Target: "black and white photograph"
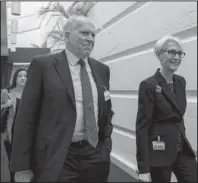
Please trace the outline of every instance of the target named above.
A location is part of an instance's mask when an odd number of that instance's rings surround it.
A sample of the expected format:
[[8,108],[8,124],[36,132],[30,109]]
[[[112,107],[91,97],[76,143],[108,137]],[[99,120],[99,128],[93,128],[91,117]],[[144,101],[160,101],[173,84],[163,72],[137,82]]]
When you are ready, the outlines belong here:
[[1,1],[1,167],[1,182],[139,182],[166,183],[175,182],[190,183],[197,182],[197,1],[85,1]]

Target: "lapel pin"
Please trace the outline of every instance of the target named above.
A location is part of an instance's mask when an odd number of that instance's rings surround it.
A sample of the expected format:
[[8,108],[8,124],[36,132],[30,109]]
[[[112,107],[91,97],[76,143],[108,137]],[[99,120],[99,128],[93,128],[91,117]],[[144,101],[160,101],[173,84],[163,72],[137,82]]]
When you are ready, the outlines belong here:
[[161,93],[162,89],[160,85],[156,85],[156,92]]

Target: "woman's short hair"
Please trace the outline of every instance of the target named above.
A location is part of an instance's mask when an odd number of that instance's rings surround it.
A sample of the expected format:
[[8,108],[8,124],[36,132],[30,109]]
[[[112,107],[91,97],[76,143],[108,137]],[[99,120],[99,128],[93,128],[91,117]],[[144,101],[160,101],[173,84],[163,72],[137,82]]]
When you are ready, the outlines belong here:
[[154,51],[157,57],[158,57],[159,53],[163,50],[166,49],[167,43],[170,42],[176,42],[181,48],[181,50],[182,48],[183,50],[181,41],[177,38],[171,35],[167,35],[157,40],[156,45],[155,43]]
[[13,75],[11,84],[8,88],[8,90],[10,90],[16,87],[16,83],[18,75],[18,73],[22,71],[26,71],[27,73],[27,69],[25,68],[20,68],[16,70]]

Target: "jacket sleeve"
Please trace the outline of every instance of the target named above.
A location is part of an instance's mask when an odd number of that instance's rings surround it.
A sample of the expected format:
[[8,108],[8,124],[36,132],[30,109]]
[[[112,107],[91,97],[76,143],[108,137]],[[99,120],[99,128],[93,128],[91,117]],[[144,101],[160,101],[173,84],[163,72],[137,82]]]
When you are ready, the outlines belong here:
[[32,169],[33,162],[33,150],[34,142],[36,134],[36,127],[39,120],[40,108],[42,100],[42,79],[43,81],[42,73],[43,73],[42,69],[41,64],[38,60],[34,59],[33,60],[30,65],[28,71],[26,84],[24,89],[23,92],[20,104],[16,118],[14,130],[13,144],[10,165],[10,169],[14,172]]
[[[111,136],[113,129],[112,118],[114,114],[113,110],[112,109],[112,105],[111,100],[112,99],[108,100],[108,105],[107,103],[108,107],[107,120],[106,136],[110,142],[109,143],[109,147],[108,147],[111,152],[112,148],[112,143]],[[110,90],[110,83],[109,85],[110,81],[110,70],[108,66],[107,69],[108,67],[107,73],[108,81],[108,85],[107,89]]]
[[154,96],[153,87],[145,81],[142,81],[139,86],[138,103],[138,108],[136,120],[136,148],[137,148],[136,152],[137,162],[139,173],[146,173],[150,172],[149,153],[149,128],[151,124],[154,107]]

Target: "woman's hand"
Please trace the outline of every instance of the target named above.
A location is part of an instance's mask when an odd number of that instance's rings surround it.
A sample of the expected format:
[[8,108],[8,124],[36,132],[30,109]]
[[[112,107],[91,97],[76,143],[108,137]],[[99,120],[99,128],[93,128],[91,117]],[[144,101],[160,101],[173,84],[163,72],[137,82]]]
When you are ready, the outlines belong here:
[[32,171],[30,170],[24,170],[26,171],[16,172],[15,173],[15,178],[14,176],[15,182],[31,182],[31,181],[33,177],[34,176]]
[[9,107],[12,106],[12,101],[9,99],[7,102],[7,106]]
[[12,103],[10,99],[7,101],[7,103],[1,105],[1,110],[5,108],[9,108],[8,107],[12,106]]

